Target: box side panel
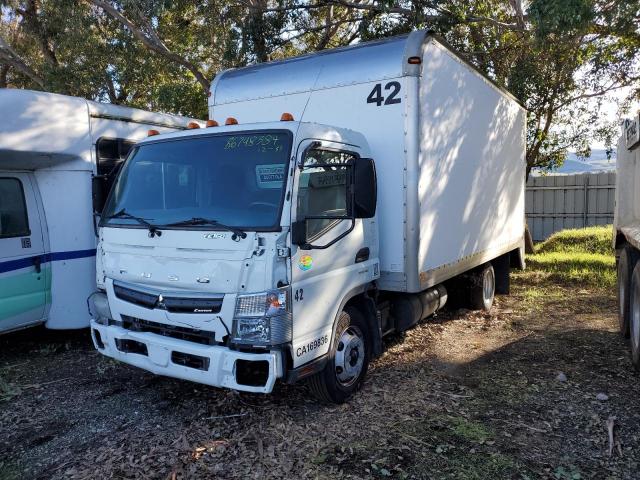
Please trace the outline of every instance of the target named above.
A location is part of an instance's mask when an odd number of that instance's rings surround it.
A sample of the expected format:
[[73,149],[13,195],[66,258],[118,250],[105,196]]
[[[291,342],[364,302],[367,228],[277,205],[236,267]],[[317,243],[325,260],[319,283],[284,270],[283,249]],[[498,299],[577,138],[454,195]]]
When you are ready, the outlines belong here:
[[626,147],[624,137],[621,137],[618,144],[616,164],[617,163],[615,198],[614,223],[614,231],[623,234],[627,241],[637,248],[640,248],[640,147],[630,150]]
[[637,163],[637,154],[640,149],[630,151],[626,148],[624,137],[620,137],[618,144],[616,163],[617,164],[616,187],[616,196],[614,216],[614,224],[617,229],[638,221],[639,217],[638,210],[640,206],[636,206],[635,197],[635,192],[637,191],[639,170]]
[[427,287],[491,259],[521,244],[524,229],[525,137],[525,110],[439,45],[430,41],[425,48],[420,93],[421,120],[420,137],[420,179],[418,188],[420,207],[420,236],[418,258],[421,288]]

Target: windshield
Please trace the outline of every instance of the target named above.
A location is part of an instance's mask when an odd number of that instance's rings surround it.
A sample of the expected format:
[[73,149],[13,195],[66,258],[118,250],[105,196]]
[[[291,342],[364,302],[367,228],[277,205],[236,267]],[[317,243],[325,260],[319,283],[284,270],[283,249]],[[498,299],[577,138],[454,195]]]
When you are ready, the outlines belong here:
[[175,139],[140,145],[126,162],[114,186],[102,216],[102,225],[123,225],[143,228],[140,219],[159,227],[177,223],[183,223],[172,228],[204,228],[217,231],[223,225],[258,231],[278,229],[282,201],[285,189],[286,172],[291,146],[291,132],[273,131],[260,131],[251,133],[216,135]]

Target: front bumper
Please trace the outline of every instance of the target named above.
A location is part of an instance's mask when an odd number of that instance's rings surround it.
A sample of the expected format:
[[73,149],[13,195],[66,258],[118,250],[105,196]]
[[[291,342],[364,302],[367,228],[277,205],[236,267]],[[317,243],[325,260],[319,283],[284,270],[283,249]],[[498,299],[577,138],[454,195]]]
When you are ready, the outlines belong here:
[[[149,371],[153,373],[209,385],[256,393],[270,393],[273,389],[276,379],[283,376],[282,358],[279,352],[253,353],[238,352],[225,347],[204,345],[146,332],[134,332],[115,325],[110,326],[99,324],[92,319],[91,324],[92,338],[96,349],[102,354],[123,362]],[[252,368],[253,365],[262,372],[258,381],[254,381],[242,373]]]

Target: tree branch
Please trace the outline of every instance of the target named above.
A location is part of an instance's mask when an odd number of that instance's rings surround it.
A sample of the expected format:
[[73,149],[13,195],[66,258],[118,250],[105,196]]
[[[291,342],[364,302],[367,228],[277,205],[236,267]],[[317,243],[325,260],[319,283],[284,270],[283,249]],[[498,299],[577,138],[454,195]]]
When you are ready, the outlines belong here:
[[42,78],[30,67],[26,63],[14,49],[0,36],[0,64],[8,65],[29,78],[35,83],[43,89],[45,85],[44,79]]
[[209,92],[210,83],[206,76],[202,73],[196,65],[172,51],[160,40],[157,34],[148,23],[146,32],[135,24],[109,2],[101,0],[85,0],[104,11],[131,32],[131,34],[150,50],[183,67],[190,71],[201,85],[205,92]]

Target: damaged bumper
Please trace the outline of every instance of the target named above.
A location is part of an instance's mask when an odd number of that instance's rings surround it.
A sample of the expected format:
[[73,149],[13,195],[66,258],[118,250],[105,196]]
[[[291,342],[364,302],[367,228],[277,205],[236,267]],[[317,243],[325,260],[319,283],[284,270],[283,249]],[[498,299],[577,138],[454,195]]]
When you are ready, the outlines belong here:
[[202,345],[153,333],[131,331],[115,325],[104,325],[92,320],[91,325],[92,338],[95,346],[100,353],[120,361],[149,371],[157,374],[235,390],[259,393],[270,393],[273,389],[276,379],[283,376],[282,356],[279,352],[251,353],[238,352],[219,345]]

